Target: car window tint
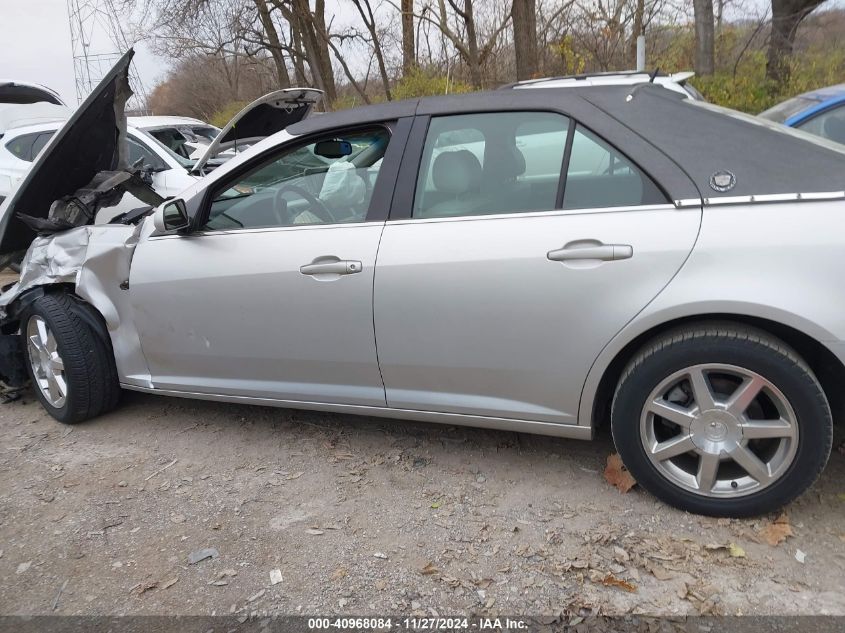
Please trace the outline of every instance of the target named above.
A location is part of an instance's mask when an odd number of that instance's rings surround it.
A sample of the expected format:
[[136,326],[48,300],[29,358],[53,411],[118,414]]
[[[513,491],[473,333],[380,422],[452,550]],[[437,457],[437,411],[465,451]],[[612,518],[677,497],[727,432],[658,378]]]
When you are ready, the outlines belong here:
[[13,139],[6,144],[6,149],[16,157],[20,159],[28,162],[33,160],[33,156],[32,149],[35,142],[41,133],[32,133],[19,136]]
[[213,198],[204,230],[216,230],[362,222],[366,218],[382,160],[389,142],[389,131],[380,127],[373,130],[331,135],[306,145],[286,150],[263,162],[242,176],[219,187]]
[[845,144],[845,104],[841,106],[825,111],[802,123],[796,126],[798,129],[835,142]]
[[567,175],[563,205],[563,209],[580,209],[660,204],[668,202],[667,198],[651,179],[619,152],[587,130],[577,125],[573,140]]
[[567,118],[558,114],[538,112],[507,112],[435,117],[430,123],[416,188],[413,217],[428,218],[525,212],[554,209],[569,123]]

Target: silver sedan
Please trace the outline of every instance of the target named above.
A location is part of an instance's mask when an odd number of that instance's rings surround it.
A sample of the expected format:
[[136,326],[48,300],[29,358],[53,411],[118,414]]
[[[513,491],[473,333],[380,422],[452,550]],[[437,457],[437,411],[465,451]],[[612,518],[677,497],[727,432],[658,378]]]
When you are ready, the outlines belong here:
[[828,459],[845,373],[845,314],[841,297],[845,224],[845,154],[802,135],[691,100],[655,85],[515,90],[398,102],[308,118],[315,91],[285,97],[274,107],[287,118],[283,130],[255,143],[171,201],[148,198],[151,207],[98,226],[88,221],[127,190],[145,200],[138,174],[121,160],[121,117],[101,104],[121,93],[126,68],[119,65],[47,147],[19,191],[2,206],[2,254],[26,251],[20,281],[1,295],[0,373],[8,388],[31,382],[43,406],[62,423],[78,423],[116,407],[122,389],[204,399],[382,416],[588,439],[607,422],[625,465],[642,486],[671,505],[706,515],[745,516],[771,511],[795,498],[814,482]]

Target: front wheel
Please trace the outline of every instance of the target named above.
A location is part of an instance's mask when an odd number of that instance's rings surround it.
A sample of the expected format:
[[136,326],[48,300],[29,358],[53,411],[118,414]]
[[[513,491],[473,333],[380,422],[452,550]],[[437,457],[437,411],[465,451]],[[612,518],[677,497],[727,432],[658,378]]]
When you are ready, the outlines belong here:
[[671,332],[646,347],[631,361],[622,376],[613,401],[611,423],[614,442],[627,468],[643,487],[667,503],[684,510],[714,516],[748,517],[776,510],[802,493],[815,481],[826,463],[832,446],[832,417],[827,400],[813,372],[791,348],[760,330],[729,324],[686,328]]
[[120,390],[111,347],[78,312],[73,299],[65,293],[44,294],[35,300],[21,317],[20,327],[27,368],[36,396],[51,416],[63,423],[77,423],[104,413],[117,405]]

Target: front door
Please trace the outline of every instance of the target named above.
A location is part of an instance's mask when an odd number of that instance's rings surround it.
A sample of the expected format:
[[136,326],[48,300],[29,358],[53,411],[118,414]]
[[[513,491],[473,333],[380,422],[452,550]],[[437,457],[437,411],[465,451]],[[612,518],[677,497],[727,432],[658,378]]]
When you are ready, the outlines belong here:
[[392,141],[389,126],[381,125],[293,143],[213,184],[197,231],[187,236],[153,236],[139,243],[132,262],[130,289],[135,318],[154,386],[161,389],[297,401],[385,406],[384,391],[377,364],[373,326],[372,297],[375,258],[393,183],[388,163],[394,150],[401,154],[401,140]]
[[[644,172],[600,139],[556,113],[509,112],[434,117],[429,125],[409,218],[387,221],[379,250],[374,299],[379,359],[389,407],[560,423],[576,422],[581,390],[590,367],[605,344],[666,285],[690,253],[699,227],[700,209],[677,210]],[[566,146],[571,149],[564,188],[560,180]]]

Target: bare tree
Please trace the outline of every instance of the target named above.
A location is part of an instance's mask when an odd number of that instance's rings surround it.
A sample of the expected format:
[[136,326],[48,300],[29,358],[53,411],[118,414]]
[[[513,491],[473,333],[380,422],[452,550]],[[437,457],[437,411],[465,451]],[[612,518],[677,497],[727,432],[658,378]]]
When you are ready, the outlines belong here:
[[289,88],[291,85],[290,78],[283,53],[283,49],[279,35],[267,4],[266,0],[253,0],[255,4],[263,31],[266,38],[266,47],[272,57],[276,68],[278,81],[280,88]]
[[377,31],[376,24],[371,5],[369,0],[352,0],[355,5],[364,24],[370,34],[373,51],[377,61],[382,81],[383,87],[387,100],[391,100],[390,82],[385,63],[379,35]]
[[513,22],[514,46],[517,80],[529,79],[536,75],[538,69],[536,0],[513,0],[511,9]]
[[[413,15],[422,22],[431,23],[437,27],[442,37],[441,44],[445,52],[447,42],[456,50],[461,60],[466,64],[472,85],[480,89],[484,84],[482,67],[493,51],[501,34],[506,28],[511,19],[511,7],[509,6],[502,17],[495,21],[495,25],[483,44],[479,44],[477,23],[473,0],[436,0],[433,6],[427,2],[420,12]],[[389,4],[400,10],[393,0],[386,0]]]
[[792,56],[797,28],[804,19],[826,0],[772,0],[772,18],[771,33],[767,58],[766,74],[768,78],[781,83],[785,82],[789,76],[789,58]]
[[416,53],[414,27],[414,0],[401,0],[402,47],[402,68],[404,74],[408,74],[416,65]]
[[694,12],[695,44],[695,72],[699,75],[713,75],[715,59],[714,54],[714,23],[713,0],[694,0],[693,4]]

